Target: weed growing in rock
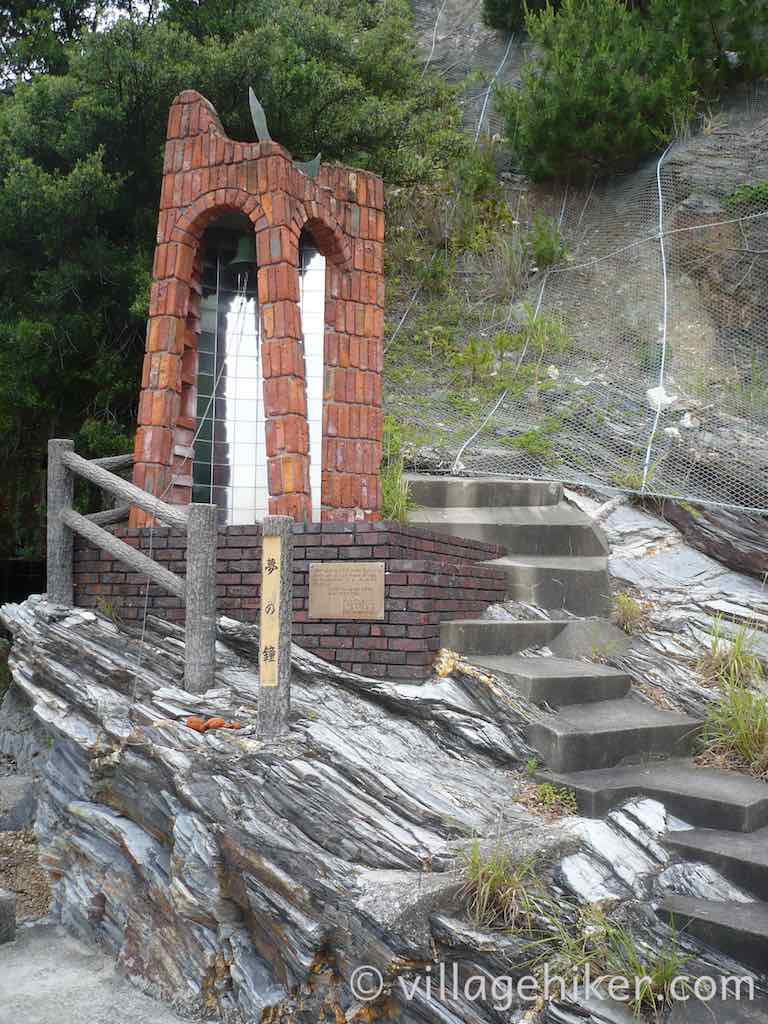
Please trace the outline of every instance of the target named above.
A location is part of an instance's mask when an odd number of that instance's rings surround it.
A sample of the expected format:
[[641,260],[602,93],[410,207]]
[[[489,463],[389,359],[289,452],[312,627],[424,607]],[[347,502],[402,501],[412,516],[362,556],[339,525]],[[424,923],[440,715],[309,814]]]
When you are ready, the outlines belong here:
[[641,603],[626,592],[621,592],[615,595],[614,606],[614,614],[616,623],[622,630],[630,635],[640,630],[646,618],[646,613]]
[[[575,928],[558,925],[557,946],[553,959],[558,973],[584,971],[589,965],[591,977],[599,975],[607,979],[628,980],[630,992],[626,1001],[628,1006],[638,1017],[646,1016],[657,1021],[659,1012],[672,1005],[672,982],[677,978],[684,978],[688,962],[687,958],[680,949],[676,932],[674,928],[663,947],[655,948],[641,944],[625,923],[610,920],[602,906],[590,905],[580,910]],[[678,984],[678,991],[685,989],[685,982]]]
[[410,511],[414,506],[405,474],[405,459],[403,449],[405,441],[405,428],[399,425],[390,417],[386,417],[384,423],[382,463],[380,473],[381,501],[381,513],[383,518],[400,522],[406,522]]
[[743,624],[736,628],[731,637],[726,636],[722,615],[716,615],[713,620],[710,637],[710,649],[699,661],[696,667],[706,680],[712,683],[744,685],[763,682],[765,675],[764,669],[760,659],[755,652],[756,632],[749,624]]
[[482,849],[478,840],[470,847],[464,867],[465,880],[459,895],[466,907],[475,926],[517,930],[533,935],[536,921],[540,919],[547,904],[547,895],[543,884],[536,874],[531,861],[515,864],[510,853],[500,842],[488,851]]
[[541,814],[546,820],[555,820],[561,817],[571,815],[577,815],[579,811],[578,803],[574,792],[566,787],[557,787],[550,783],[542,783],[538,785],[526,787],[519,795],[519,802],[535,813]]
[[734,768],[745,770],[763,777],[768,773],[768,696],[743,684],[734,678],[724,681],[722,693],[716,703],[709,708],[704,734],[707,761],[715,761]]
[[588,968],[590,978],[603,977],[607,986],[615,979],[626,992],[625,1004],[640,1018],[655,1020],[673,1003],[672,984],[677,978],[676,997],[690,989],[687,982],[689,961],[679,945],[677,931],[672,927],[665,942],[658,947],[650,946],[633,933],[628,923],[614,914],[612,918],[604,905],[577,907],[552,896],[530,860],[517,865],[500,843],[485,853],[476,841],[468,853],[465,866],[465,881],[460,894],[475,926],[497,928],[521,933],[527,938],[530,957],[525,966],[541,981],[546,964],[549,978],[583,979]]

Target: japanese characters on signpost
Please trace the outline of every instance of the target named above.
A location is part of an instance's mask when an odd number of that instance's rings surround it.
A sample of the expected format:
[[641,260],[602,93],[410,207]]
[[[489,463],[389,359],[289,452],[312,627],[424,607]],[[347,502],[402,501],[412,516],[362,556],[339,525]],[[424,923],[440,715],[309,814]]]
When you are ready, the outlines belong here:
[[287,729],[290,710],[291,648],[291,625],[293,608],[292,517],[271,515],[263,520],[262,539],[262,568],[260,609],[260,653],[259,736],[266,740],[274,739]]

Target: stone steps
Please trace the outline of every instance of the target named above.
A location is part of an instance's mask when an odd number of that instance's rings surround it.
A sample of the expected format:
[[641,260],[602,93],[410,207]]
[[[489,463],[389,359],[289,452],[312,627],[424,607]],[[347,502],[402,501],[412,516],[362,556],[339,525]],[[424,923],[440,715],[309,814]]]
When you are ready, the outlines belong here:
[[547,646],[557,657],[576,658],[596,655],[610,649],[611,653],[620,651],[628,642],[628,637],[605,619],[552,619],[520,620],[458,619],[441,623],[441,645],[465,655],[511,655],[532,646]]
[[[441,644],[467,657],[474,664],[510,679],[517,690],[533,702],[556,710],[530,725],[527,739],[547,765],[536,777],[573,790],[583,814],[598,818],[631,797],[644,796],[659,800],[672,813],[697,828],[667,834],[663,842],[686,860],[706,862],[746,890],[768,900],[768,784],[730,772],[697,767],[688,757],[703,726],[698,720],[658,708],[632,695],[627,674],[579,659],[619,653],[629,639],[601,616],[609,616],[611,603],[605,538],[586,516],[563,503],[557,485],[518,481],[413,478],[412,494],[421,506],[410,519],[432,530],[502,545],[507,554],[488,563],[505,570],[508,598],[550,610],[557,618],[528,621],[460,620],[441,624]],[[768,903],[727,903],[668,894],[658,909],[659,915],[759,972],[768,969]],[[521,657],[519,652],[532,646],[547,646],[553,657]]]
[[456,507],[473,508],[505,508],[519,506],[542,506],[559,504],[562,499],[562,484],[540,481],[513,480],[494,477],[479,478],[443,477],[414,474],[408,474],[406,478],[411,499],[420,507],[435,509],[447,509]]
[[570,773],[607,768],[631,761],[646,761],[662,757],[683,756],[691,752],[701,728],[701,723],[690,717],[665,711],[630,696],[622,698],[565,706],[542,722],[533,723],[528,729],[528,741],[542,756],[548,768],[554,773]]
[[627,674],[610,667],[566,659],[543,657],[525,657],[518,655],[484,655],[473,655],[470,659],[473,664],[509,678],[518,691],[534,703],[546,703],[554,707],[624,697],[630,689],[631,681]]
[[659,763],[617,767],[571,773],[541,772],[542,781],[549,781],[573,790],[583,814],[596,818],[603,817],[613,808],[632,797],[643,796],[650,797],[663,803],[671,813],[696,826],[746,833],[768,826],[768,786],[761,781],[735,773],[700,767],[686,759],[670,759]]
[[578,510],[563,503],[556,505],[505,507],[485,507],[417,508],[409,514],[409,522],[437,533],[463,537],[483,542],[501,545],[508,555],[582,556],[607,556],[608,548],[602,534],[595,530],[589,518]]
[[607,556],[585,556],[511,555],[490,561],[489,564],[504,571],[507,578],[507,595],[509,599],[534,605],[549,610],[562,609],[579,616],[609,616],[611,611],[611,596]]
[[764,974],[768,968],[768,904],[762,902],[746,903],[708,901],[699,898],[668,894],[658,909],[659,916],[666,921],[674,924],[678,931],[683,931],[718,949],[756,971]]
[[532,646],[549,645],[568,624],[570,620],[536,620],[526,621],[466,620],[458,619],[441,623],[440,640],[442,646],[466,655],[498,655],[513,654]]
[[698,829],[670,832],[663,837],[663,844],[686,860],[708,863],[724,876],[762,900],[768,900],[768,826],[747,834],[711,829]]

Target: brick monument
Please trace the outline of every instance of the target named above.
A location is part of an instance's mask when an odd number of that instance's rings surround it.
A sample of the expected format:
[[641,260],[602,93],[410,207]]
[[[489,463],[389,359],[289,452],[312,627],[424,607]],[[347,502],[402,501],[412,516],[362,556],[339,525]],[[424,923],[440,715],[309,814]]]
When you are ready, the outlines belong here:
[[[382,429],[381,388],[384,285],[383,279],[384,193],[382,180],[373,174],[322,163],[313,178],[277,142],[238,143],[227,138],[214,109],[198,92],[185,91],[174,100],[169,116],[149,317],[134,456],[134,483],[174,504],[192,501],[195,440],[198,429],[198,375],[204,233],[223,216],[247,217],[255,244],[255,268],[265,459],[266,512],[307,520],[344,521],[377,520],[380,506],[379,471]],[[324,259],[325,277],[322,373],[321,445],[310,451],[304,341],[299,295],[300,240],[308,234]],[[146,525],[149,517],[134,507],[129,524],[134,527]],[[311,472],[311,456],[323,464]],[[312,480],[322,493],[312,497]]]

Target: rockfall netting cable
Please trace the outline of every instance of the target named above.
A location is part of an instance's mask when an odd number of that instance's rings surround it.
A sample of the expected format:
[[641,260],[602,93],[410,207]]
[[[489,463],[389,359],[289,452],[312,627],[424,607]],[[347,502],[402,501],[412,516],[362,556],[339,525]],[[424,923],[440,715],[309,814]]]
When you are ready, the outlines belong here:
[[[384,380],[385,411],[412,430],[415,463],[428,471],[548,479],[764,512],[768,501],[768,90],[763,87],[747,90],[636,172],[580,189],[533,189],[509,176],[506,183],[513,220],[505,245],[457,257],[449,294],[434,299],[420,290],[388,314],[395,327],[388,338]],[[495,131],[487,95],[495,80],[514,80],[524,57],[518,44],[482,29],[467,31],[466,18],[480,19],[480,11],[454,0],[434,4],[417,0],[414,14],[432,67],[453,80],[479,67],[487,78],[482,91],[464,96],[464,127],[476,140]],[[537,209],[560,224],[564,250],[551,266],[522,270],[520,247]],[[472,339],[495,354],[457,369],[451,358]],[[491,343],[500,333],[510,335],[497,352]]]

